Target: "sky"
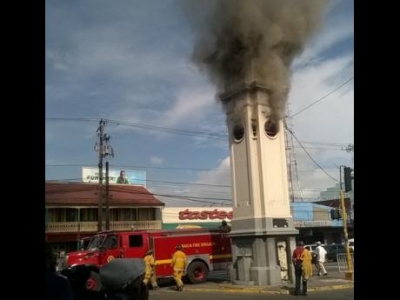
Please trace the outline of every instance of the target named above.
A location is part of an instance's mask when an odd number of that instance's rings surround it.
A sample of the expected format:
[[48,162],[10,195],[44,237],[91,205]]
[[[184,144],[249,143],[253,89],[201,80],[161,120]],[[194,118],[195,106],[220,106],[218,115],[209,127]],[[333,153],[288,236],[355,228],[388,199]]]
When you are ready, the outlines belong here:
[[[107,120],[104,130],[114,151],[114,157],[107,157],[111,169],[146,171],[146,187],[168,206],[231,206],[231,185],[228,135],[224,110],[217,98],[219,87],[192,60],[199,36],[196,29],[205,29],[207,9],[187,9],[187,1],[173,0],[46,0],[46,44],[45,59],[46,83],[45,180],[82,182],[82,167],[97,167],[99,159],[94,147],[98,139],[97,131],[100,119]],[[331,0],[316,31],[306,39],[303,49],[294,58],[289,67],[289,87],[285,116],[290,131],[286,132],[289,148],[288,153],[291,173],[289,177],[293,187],[295,201],[314,201],[319,199],[320,193],[339,183],[339,166],[354,166],[354,151],[346,151],[354,142],[354,2],[347,0]],[[208,0],[199,0],[198,3],[207,4]]]

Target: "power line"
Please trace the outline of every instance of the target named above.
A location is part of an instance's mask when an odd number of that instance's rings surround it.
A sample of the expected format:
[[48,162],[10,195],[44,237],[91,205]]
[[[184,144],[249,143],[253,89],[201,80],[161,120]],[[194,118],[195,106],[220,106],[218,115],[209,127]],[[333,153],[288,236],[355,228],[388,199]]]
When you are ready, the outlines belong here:
[[[227,133],[213,133],[198,131],[190,131],[171,128],[151,125],[122,121],[107,119],[101,119],[107,122],[117,125],[121,125],[138,128],[168,133],[190,136],[200,136],[208,138],[221,139],[226,140],[228,137]],[[85,118],[46,118],[46,120],[53,121],[89,121],[91,122],[100,120],[99,119]]]
[[[178,129],[165,127],[161,127],[150,125],[137,123],[133,123],[122,121],[106,119],[102,119],[107,121],[108,123],[112,123],[117,125],[121,125],[145,129],[149,129],[164,132],[189,136],[199,136],[215,138],[220,139],[227,139],[227,133],[214,133],[198,131],[186,131]],[[312,142],[304,142],[303,140],[303,144],[311,144],[323,146],[335,146],[339,149],[333,148],[313,148],[309,147],[309,149],[343,150],[341,149],[349,145],[349,143],[334,143]],[[87,118],[56,118],[46,118],[46,120],[53,121],[70,121],[97,122],[101,119]],[[158,167],[151,167],[157,169],[163,169]],[[142,167],[145,168],[151,168],[149,167]]]
[[[307,151],[306,151],[307,150],[302,147],[304,152],[306,153],[308,157],[312,160],[315,165],[320,169],[329,177],[334,180],[339,182],[339,180],[333,177],[324,170],[311,156]],[[302,146],[301,144],[297,138],[292,131],[288,128],[287,129],[290,133],[296,140],[300,145],[301,146]]]
[[290,116],[291,117],[293,117],[299,114],[317,103],[321,101],[338,90],[349,82],[355,78],[353,77],[351,77],[339,86],[327,94],[317,100],[299,111],[296,113]]
[[[223,185],[207,183],[198,183],[182,182],[168,181],[164,181],[152,180],[146,179],[146,182],[162,183],[171,184],[182,185],[182,184],[199,186],[214,187],[220,187],[227,188],[231,188],[231,185]],[[70,181],[83,180],[83,178],[74,178],[70,179],[65,179],[51,180],[47,180],[45,181],[52,182],[63,182]]]
[[[300,198],[303,202],[302,191],[298,175],[298,168],[295,149],[293,141],[293,136],[291,135],[289,141],[289,138],[286,133],[286,139],[288,152],[289,162],[289,169],[291,182],[290,183],[292,190],[292,202],[294,202],[294,191],[293,176],[294,178],[295,176],[295,181],[297,185],[298,190],[300,193]],[[286,119],[285,120],[285,128],[291,127],[293,126],[292,122],[292,118],[288,118]],[[288,102],[287,106],[287,110],[290,111],[290,107]],[[294,177],[293,175],[293,170],[294,171]],[[293,169],[292,167],[293,164]]]
[[[113,167],[120,168],[126,168],[143,169],[147,169],[168,170],[172,170],[191,171],[189,170],[198,171],[210,171],[215,169],[195,168],[188,168],[168,167],[162,167],[142,166],[138,166],[118,165],[113,165]],[[81,167],[85,166],[90,167],[97,167],[97,164],[96,166],[87,164],[47,164],[44,166],[49,167]],[[228,172],[231,169],[218,169],[218,171]]]

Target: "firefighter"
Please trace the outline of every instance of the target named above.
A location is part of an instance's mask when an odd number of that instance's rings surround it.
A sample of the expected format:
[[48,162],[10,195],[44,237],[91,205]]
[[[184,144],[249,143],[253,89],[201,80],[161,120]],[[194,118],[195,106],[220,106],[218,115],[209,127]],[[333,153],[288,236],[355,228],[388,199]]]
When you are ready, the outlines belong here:
[[171,267],[173,267],[174,273],[174,279],[176,284],[176,288],[178,291],[182,291],[184,286],[183,282],[182,281],[182,276],[183,276],[185,272],[186,262],[186,255],[182,250],[182,245],[178,244],[172,258]]
[[159,287],[157,283],[155,272],[155,259],[153,255],[153,251],[154,250],[150,249],[146,252],[144,259],[145,265],[146,263],[145,276],[145,277],[143,281],[146,285],[149,283],[150,280],[153,290],[159,288]]
[[229,226],[225,220],[224,219],[219,227],[219,230],[223,232],[229,232],[231,231],[231,227]]

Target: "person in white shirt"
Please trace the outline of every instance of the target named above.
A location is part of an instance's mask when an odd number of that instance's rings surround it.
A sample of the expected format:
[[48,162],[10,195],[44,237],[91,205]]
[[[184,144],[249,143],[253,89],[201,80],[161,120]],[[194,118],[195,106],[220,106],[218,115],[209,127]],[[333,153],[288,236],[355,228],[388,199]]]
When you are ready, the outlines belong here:
[[328,273],[327,272],[324,265],[326,257],[327,252],[323,246],[322,246],[320,241],[316,242],[317,246],[315,250],[315,252],[317,255],[317,264],[316,262],[317,270],[317,275],[320,276],[321,276],[321,272],[324,276],[327,276]]

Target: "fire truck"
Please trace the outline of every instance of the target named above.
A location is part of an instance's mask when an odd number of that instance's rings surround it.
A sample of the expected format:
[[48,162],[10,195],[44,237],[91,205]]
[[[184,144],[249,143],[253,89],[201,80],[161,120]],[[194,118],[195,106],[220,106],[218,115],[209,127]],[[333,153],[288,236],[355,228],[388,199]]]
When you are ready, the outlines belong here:
[[171,261],[175,248],[178,244],[182,245],[183,250],[187,256],[186,275],[184,278],[186,281],[194,284],[206,281],[210,271],[221,270],[228,270],[232,260],[231,249],[231,239],[225,231],[197,228],[189,229],[161,230],[137,230],[120,232],[118,231],[108,231],[100,232],[91,237],[89,244],[85,250],[71,252],[67,253],[62,264],[62,269],[69,269],[81,264],[89,267],[91,276],[87,282],[87,288],[93,290],[99,290],[101,287],[99,276],[99,268],[105,264],[116,258],[144,258],[145,254],[149,249],[153,249],[153,254],[156,261],[156,267],[155,271],[157,279],[173,277],[173,270],[171,266]]

